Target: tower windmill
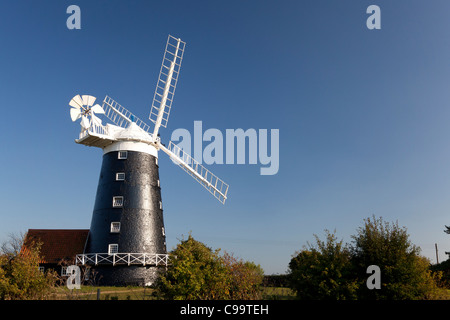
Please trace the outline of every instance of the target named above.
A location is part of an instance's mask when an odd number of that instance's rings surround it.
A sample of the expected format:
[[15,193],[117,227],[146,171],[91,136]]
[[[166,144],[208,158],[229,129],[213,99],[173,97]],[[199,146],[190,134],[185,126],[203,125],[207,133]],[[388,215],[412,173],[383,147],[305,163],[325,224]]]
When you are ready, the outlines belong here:
[[[175,144],[170,142],[167,147],[162,144],[158,134],[160,127],[166,127],[168,121],[186,43],[169,35],[167,42],[150,112],[149,118],[154,124],[153,129],[125,108],[109,97],[105,97],[101,106],[94,103],[96,98],[89,95],[77,95],[69,102],[72,122],[80,119],[81,131],[77,143],[103,149],[103,159],[88,239],[85,246],[84,253],[77,255],[76,262],[95,270],[100,283],[106,285],[118,285],[131,283],[152,284],[158,275],[158,267],[168,265],[158,166],[158,151],[162,150],[179,166],[195,179],[223,204],[227,198],[228,185],[209,171]],[[104,114],[112,123],[103,124],[97,114]]]

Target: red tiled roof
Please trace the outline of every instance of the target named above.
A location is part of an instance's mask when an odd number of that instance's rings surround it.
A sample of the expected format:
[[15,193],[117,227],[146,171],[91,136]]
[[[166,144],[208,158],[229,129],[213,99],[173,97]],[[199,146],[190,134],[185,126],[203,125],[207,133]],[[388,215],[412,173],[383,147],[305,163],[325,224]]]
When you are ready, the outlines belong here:
[[57,263],[63,259],[67,259],[70,261],[75,260],[75,255],[83,253],[85,244],[89,231],[84,229],[29,229],[25,237],[24,246],[33,242],[41,242],[42,244],[40,252],[42,259],[41,263]]

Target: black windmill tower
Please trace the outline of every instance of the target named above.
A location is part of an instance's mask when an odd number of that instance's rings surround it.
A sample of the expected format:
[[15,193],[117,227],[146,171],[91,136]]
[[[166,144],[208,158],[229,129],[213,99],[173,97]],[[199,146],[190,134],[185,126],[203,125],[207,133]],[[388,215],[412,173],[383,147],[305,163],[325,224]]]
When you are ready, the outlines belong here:
[[[72,121],[81,120],[81,131],[77,143],[103,149],[103,159],[88,239],[83,253],[76,256],[77,264],[87,266],[100,285],[124,285],[128,284],[151,285],[155,280],[161,267],[167,267],[168,261],[166,246],[158,163],[158,151],[161,150],[216,197],[223,204],[227,197],[228,185],[205,168],[171,141],[167,147],[162,144],[158,135],[159,128],[167,125],[185,46],[184,42],[169,35],[149,117],[154,124],[153,130],[145,123],[112,99],[106,95],[101,106],[94,103],[96,98],[89,95],[76,96],[69,102]],[[103,124],[98,114],[106,116],[112,123]]]

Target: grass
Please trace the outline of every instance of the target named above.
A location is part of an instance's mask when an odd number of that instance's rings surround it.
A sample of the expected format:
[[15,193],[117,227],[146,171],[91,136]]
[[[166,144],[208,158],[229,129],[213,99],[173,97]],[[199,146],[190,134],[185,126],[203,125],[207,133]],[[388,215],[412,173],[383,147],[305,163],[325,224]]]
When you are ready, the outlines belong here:
[[282,287],[263,287],[263,292],[262,294],[263,300],[291,300],[295,299],[296,295],[295,294],[290,288]]
[[[97,300],[97,290],[100,290],[99,300],[158,300],[157,291],[154,289],[147,287],[130,286],[126,287],[87,286],[81,286],[81,289],[70,290],[65,286],[58,286],[51,295],[46,298],[52,300]],[[296,295],[291,289],[284,287],[276,287],[264,286],[262,290],[261,300],[296,300]],[[450,300],[450,289],[442,288],[437,288],[425,299],[432,300]]]
[[[81,289],[76,289],[70,290],[64,286],[59,286],[51,296],[50,299],[58,300],[130,300],[152,300],[156,299],[154,295],[155,290],[147,287],[135,287],[131,286],[127,287],[108,287],[100,286],[102,287],[90,286],[81,286]],[[98,290],[100,290],[98,299]]]
[[[81,286],[81,289],[70,290],[65,286],[61,286],[56,288],[54,293],[49,298],[53,300],[97,300],[97,296],[98,288],[100,292],[99,300],[154,300],[158,299],[156,295],[156,290],[151,288],[129,286],[127,287],[115,287],[93,286]],[[290,288],[276,287],[263,287],[262,298],[264,300],[290,300],[295,298],[295,295]]]

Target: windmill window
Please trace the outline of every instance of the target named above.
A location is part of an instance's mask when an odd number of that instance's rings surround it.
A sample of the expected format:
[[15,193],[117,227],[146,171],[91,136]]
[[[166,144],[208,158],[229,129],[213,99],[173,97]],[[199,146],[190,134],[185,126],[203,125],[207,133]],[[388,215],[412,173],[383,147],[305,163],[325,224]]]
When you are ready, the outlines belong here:
[[118,253],[118,244],[109,244],[108,247],[108,254],[114,254]]
[[158,167],[159,166],[158,163],[158,158],[155,158],[155,163]]
[[110,232],[113,233],[119,233],[120,231],[120,222],[112,222],[111,225]]
[[127,159],[127,151],[119,151],[118,154],[118,159]]
[[70,275],[67,271],[68,266],[67,268],[67,266],[63,266],[62,268],[61,266],[61,276],[68,276]]
[[157,186],[160,187],[160,180],[158,178],[157,182]]
[[165,230],[163,226],[162,229],[162,235],[165,236]]
[[124,181],[125,179],[125,173],[121,172],[117,173],[116,174],[116,181]]
[[160,209],[162,209],[162,201],[159,201]]
[[113,198],[113,207],[123,207],[123,196],[116,196],[114,197]]

